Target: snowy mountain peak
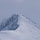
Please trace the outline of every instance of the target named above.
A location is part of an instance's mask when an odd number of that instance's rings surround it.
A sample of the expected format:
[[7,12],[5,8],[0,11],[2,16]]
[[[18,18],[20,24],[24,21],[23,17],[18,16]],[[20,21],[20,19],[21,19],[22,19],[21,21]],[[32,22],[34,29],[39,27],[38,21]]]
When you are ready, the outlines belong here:
[[[32,22],[28,19],[23,16],[24,15],[19,14],[15,15],[17,14],[14,15],[9,18],[4,22],[2,22],[2,24],[0,26],[1,31],[0,32],[0,39],[3,40],[40,40],[40,30],[36,28],[34,24],[32,24]],[[8,31],[5,31],[6,29]],[[4,31],[2,31],[3,29]],[[30,22],[31,22],[31,23],[30,24]],[[14,32],[14,30],[15,30],[15,31]]]
[[30,29],[31,27],[33,31],[33,28],[37,30],[40,30],[38,29],[37,29],[33,23],[23,15],[21,14],[14,14],[6,20],[1,23],[0,26],[0,30],[17,30],[15,29],[20,30],[25,30],[29,29],[32,30]]

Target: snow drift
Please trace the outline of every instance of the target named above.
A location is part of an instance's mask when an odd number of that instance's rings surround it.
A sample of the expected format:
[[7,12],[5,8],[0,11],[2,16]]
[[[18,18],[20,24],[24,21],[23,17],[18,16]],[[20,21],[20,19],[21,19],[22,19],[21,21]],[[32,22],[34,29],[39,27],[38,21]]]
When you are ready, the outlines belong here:
[[[23,15],[20,14],[18,14],[18,17],[16,17],[16,16],[14,17],[13,15],[14,18],[15,18],[15,20],[18,21],[16,22],[14,21],[14,23],[13,23],[13,19],[12,22],[9,22],[9,24],[5,26],[5,28],[4,25],[2,27],[4,27],[4,28],[3,28],[0,30],[0,40],[40,40],[40,30],[36,28],[35,25],[30,20],[24,17]],[[16,20],[16,18],[19,18]],[[14,26],[11,25],[14,24]],[[14,30],[15,27],[16,29]],[[11,28],[11,30],[9,30]],[[6,22],[3,22],[6,23]],[[15,26],[15,25],[17,25]],[[11,17],[12,18],[12,17]],[[15,17],[16,17],[16,18]],[[1,27],[1,26],[0,27]],[[16,27],[17,27],[17,28]],[[12,29],[13,28],[13,29]],[[4,30],[4,31],[3,31]]]

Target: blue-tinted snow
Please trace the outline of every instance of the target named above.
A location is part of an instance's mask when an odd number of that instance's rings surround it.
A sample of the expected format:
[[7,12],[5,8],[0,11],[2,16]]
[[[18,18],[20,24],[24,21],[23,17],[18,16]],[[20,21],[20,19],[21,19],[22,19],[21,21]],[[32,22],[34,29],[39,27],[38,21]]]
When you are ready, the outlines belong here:
[[15,14],[13,15],[5,21],[5,19],[0,25],[0,30],[15,30],[20,26],[16,23],[18,23],[18,18],[19,16]]

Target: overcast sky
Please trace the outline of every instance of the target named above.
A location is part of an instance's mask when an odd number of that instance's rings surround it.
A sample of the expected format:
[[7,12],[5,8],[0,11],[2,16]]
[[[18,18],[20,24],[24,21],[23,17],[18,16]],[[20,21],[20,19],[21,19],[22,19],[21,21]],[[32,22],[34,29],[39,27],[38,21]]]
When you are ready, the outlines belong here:
[[32,21],[36,22],[39,27],[40,23],[40,0],[0,0],[0,21],[2,21],[2,19],[3,19],[10,16],[14,13],[21,13],[26,17],[30,18]]

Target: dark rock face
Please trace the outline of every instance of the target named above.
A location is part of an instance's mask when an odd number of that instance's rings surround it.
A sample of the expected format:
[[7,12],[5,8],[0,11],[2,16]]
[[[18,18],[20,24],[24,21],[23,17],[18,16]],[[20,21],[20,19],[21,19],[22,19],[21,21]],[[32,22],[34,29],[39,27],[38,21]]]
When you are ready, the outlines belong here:
[[15,14],[13,15],[9,18],[5,21],[7,22],[2,22],[0,26],[0,31],[3,30],[15,30],[20,26],[16,23],[18,23],[18,17],[20,16]]

